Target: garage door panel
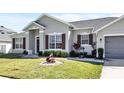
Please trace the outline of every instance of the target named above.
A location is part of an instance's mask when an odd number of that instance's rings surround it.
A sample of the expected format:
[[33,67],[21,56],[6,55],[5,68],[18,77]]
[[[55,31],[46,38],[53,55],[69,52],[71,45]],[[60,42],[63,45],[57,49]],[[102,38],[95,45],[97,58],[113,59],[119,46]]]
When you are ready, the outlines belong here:
[[105,40],[105,57],[108,58],[124,58],[124,36],[112,36],[110,37],[106,37]]

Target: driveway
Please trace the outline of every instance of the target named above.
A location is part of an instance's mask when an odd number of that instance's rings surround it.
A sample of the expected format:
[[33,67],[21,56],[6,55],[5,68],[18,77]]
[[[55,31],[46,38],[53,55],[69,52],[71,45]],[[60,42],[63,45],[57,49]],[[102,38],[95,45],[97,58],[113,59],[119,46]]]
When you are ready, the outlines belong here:
[[119,66],[124,67],[124,59],[106,59],[104,65],[107,66]]
[[106,60],[104,65],[103,68],[101,76],[101,79],[122,79],[120,78],[124,79],[124,59],[110,59]]

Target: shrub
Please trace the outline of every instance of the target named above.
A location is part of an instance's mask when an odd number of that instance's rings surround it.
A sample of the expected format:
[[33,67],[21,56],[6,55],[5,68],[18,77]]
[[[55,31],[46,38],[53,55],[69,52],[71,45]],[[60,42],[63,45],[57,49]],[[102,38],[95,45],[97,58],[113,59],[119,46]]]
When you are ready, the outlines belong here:
[[90,55],[86,55],[86,58],[94,58],[94,56]]
[[22,54],[18,53],[7,53],[9,54],[4,54],[0,55],[0,58],[8,58],[12,59],[17,58],[21,58],[22,56]]
[[74,51],[73,49],[69,54],[70,57],[78,57],[79,55],[79,53]]
[[38,56],[43,56],[43,52],[41,51],[39,51],[38,54]]
[[68,55],[68,53],[63,51],[45,51],[43,54],[43,56],[49,56],[52,52],[53,54],[53,56],[56,57],[67,57]]
[[62,53],[61,51],[61,57],[68,57],[68,53],[63,51]]
[[24,50],[23,53],[24,55],[28,55],[28,51]]
[[54,51],[54,56],[59,57],[61,57],[61,51]]
[[45,51],[43,54],[43,56],[49,56],[51,53],[51,51]]
[[103,59],[103,48],[98,48],[98,57],[99,59]]
[[92,57],[96,58],[96,56],[97,52],[95,48],[92,52]]
[[81,52],[78,54],[84,57],[85,57],[87,56],[87,52]]

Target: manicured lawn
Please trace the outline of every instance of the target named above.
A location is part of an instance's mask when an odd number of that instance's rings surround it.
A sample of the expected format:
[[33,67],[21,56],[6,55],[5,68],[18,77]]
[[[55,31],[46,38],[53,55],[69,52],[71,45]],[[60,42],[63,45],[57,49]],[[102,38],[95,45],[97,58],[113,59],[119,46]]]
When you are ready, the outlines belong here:
[[17,59],[13,59],[1,58],[0,61],[0,76],[4,76],[16,78],[23,79],[96,79],[100,78],[100,76],[102,69],[102,64],[94,64],[83,62],[69,60],[63,59],[56,59],[63,62],[65,63],[63,65],[55,66],[45,67],[40,65],[39,66],[40,62],[44,62],[45,60],[44,58],[40,59],[23,59],[19,58]]

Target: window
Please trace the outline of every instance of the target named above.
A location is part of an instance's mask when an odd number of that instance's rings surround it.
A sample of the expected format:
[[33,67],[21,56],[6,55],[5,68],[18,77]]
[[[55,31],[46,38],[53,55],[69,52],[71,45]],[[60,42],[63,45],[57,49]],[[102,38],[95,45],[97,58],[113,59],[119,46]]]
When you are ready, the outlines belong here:
[[23,38],[15,38],[15,48],[18,49],[23,49]]
[[0,53],[6,53],[6,45],[0,45]]
[[1,32],[1,34],[6,34],[3,32]]
[[81,38],[81,44],[85,45],[83,44],[89,44],[89,35],[82,35]]
[[62,47],[61,48],[62,44],[62,35],[49,35],[49,49],[61,49]]

